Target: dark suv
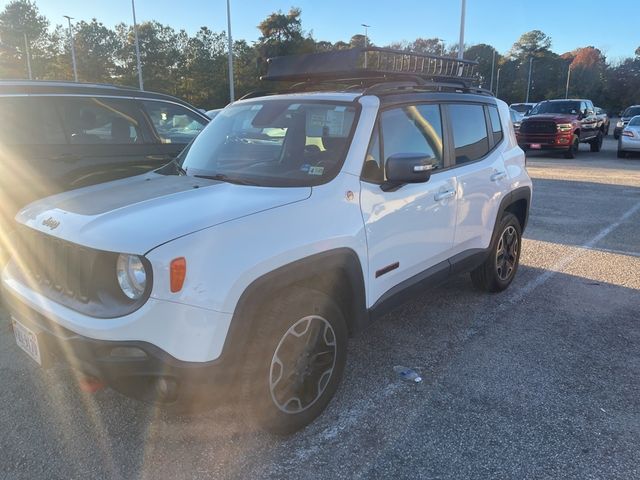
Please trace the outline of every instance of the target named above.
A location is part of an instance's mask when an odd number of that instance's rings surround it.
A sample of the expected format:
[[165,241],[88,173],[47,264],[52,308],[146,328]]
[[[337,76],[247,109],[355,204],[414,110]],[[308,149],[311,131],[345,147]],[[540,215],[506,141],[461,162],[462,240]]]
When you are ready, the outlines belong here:
[[600,123],[593,104],[590,100],[581,100],[556,100],[544,101],[536,105],[522,122],[517,134],[518,143],[522,149],[563,151],[566,158],[575,158],[580,143],[588,143],[592,152],[600,151],[603,140],[603,133],[600,128]]
[[0,262],[3,256],[2,239],[7,237],[14,216],[21,207],[34,200],[64,191],[143,173],[168,163],[200,132],[210,119],[186,103],[170,96],[111,86],[59,82],[9,81],[0,83],[0,112],[2,119],[0,136]]

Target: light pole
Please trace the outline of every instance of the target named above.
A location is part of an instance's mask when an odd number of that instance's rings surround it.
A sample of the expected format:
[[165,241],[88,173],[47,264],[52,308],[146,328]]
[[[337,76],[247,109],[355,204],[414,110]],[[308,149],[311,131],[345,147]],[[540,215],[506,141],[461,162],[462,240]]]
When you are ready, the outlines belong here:
[[495,48],[494,47],[493,51],[493,55],[491,71],[490,91],[493,92],[494,71],[495,68],[496,52]]
[[23,32],[25,45],[26,62],[27,64],[28,74],[29,80],[32,80],[32,72],[30,54],[29,45],[27,36],[26,32]]
[[[370,25],[369,25],[362,23],[361,26],[364,27],[365,35],[365,49],[367,48],[368,48],[368,28],[370,28]],[[364,63],[364,68],[367,68],[367,54],[366,50],[365,50]]]
[[501,68],[498,68],[497,72],[496,87],[495,97],[498,98],[500,77]]
[[568,71],[566,85],[565,95],[565,99],[568,99],[568,95],[570,82],[571,72],[571,66],[569,66]]
[[233,55],[232,48],[233,46],[231,30],[231,21],[230,4],[230,0],[227,0],[227,10],[228,32],[228,58],[229,70],[230,98],[230,102],[233,103],[235,98],[234,85],[233,62]]
[[466,4],[466,0],[462,0],[461,9],[460,35],[459,40],[459,44],[458,59],[462,60],[464,55],[464,36],[465,26]]
[[529,103],[529,97],[531,84],[532,68],[533,57],[530,57],[528,78],[527,89],[526,99],[525,103]]
[[139,41],[137,23],[136,19],[135,6],[135,0],[132,0],[132,9],[134,32],[135,43],[136,55],[137,67],[139,83],[139,88],[141,91],[144,90],[144,86],[143,82],[141,62],[140,55]]
[[71,20],[74,18],[67,15],[63,15],[64,18],[67,18],[68,22],[68,31],[71,50],[72,56],[72,62],[75,82],[78,82],[77,67],[75,50],[73,34]]
[[444,39],[440,39],[441,49],[441,56],[444,56],[445,52],[445,43]]

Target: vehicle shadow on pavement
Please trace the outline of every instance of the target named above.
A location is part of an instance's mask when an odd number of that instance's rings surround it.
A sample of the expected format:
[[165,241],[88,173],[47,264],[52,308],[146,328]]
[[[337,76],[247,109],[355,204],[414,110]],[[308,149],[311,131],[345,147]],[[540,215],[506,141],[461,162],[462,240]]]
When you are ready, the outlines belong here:
[[[223,405],[198,414],[183,416],[133,401],[107,389],[92,395],[78,392],[73,373],[61,367],[42,372],[12,344],[9,330],[3,327],[0,337],[0,403],[5,406],[0,417],[2,455],[0,469],[10,478],[319,478],[374,477],[381,471],[400,478],[506,478],[519,471],[521,479],[563,472],[563,478],[584,478],[616,470],[622,477],[638,465],[632,456],[640,438],[640,397],[637,382],[640,296],[638,290],[558,272],[532,290],[526,290],[548,271],[523,264],[511,289],[501,294],[488,295],[474,291],[467,276],[456,277],[399,308],[374,323],[350,343],[348,364],[343,383],[324,415],[306,429],[288,438],[277,438],[251,429],[234,405]],[[402,383],[391,368],[399,363],[416,369],[424,379],[423,384]]]

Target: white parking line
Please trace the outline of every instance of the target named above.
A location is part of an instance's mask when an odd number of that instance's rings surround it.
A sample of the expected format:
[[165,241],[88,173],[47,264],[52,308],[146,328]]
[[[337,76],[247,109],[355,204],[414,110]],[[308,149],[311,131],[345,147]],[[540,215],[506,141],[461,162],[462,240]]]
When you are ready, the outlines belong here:
[[[513,294],[506,303],[518,303],[533,291],[548,281],[585,253],[578,250],[572,254],[565,257],[543,273],[539,275]],[[640,210],[640,203],[638,203],[628,210],[617,220],[602,230],[588,241],[578,247],[580,249],[594,249],[595,245],[606,237],[623,223]]]

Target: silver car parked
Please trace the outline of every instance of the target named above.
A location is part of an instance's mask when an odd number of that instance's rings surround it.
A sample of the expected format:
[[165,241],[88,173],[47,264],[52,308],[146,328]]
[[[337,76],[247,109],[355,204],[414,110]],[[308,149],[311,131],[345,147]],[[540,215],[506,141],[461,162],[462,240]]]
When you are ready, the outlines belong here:
[[630,152],[640,152],[640,115],[636,115],[630,120],[625,128],[621,132],[618,142],[618,158],[626,158]]

